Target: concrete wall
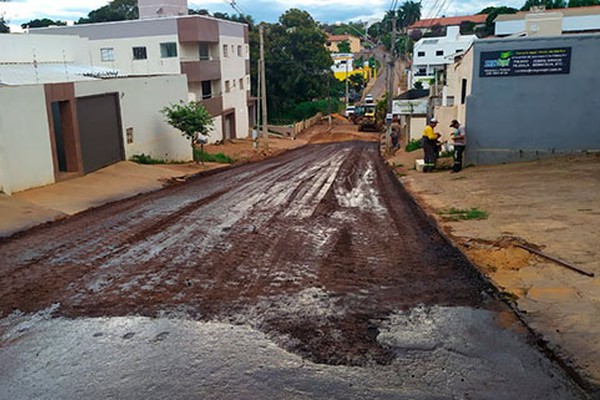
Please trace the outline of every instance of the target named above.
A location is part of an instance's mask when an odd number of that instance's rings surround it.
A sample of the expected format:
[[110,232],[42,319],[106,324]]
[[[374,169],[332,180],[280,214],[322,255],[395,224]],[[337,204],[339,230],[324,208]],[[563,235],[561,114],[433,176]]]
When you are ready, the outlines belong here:
[[1,58],[3,63],[31,63],[35,61],[40,63],[45,62],[57,62],[78,63],[85,64],[89,63],[88,50],[87,51],[88,41],[89,40],[75,36],[58,38],[52,35],[9,34],[11,35],[1,35],[0,40]]
[[[134,38],[108,39],[94,40],[89,42],[89,47],[90,61],[92,65],[108,68],[117,69],[126,74],[140,75],[149,74],[172,74],[181,72],[179,53],[179,49],[177,57],[161,58],[160,43],[175,43],[179,48],[177,35],[162,35],[160,36],[145,36]],[[133,60],[133,47],[146,47],[147,59],[137,60]],[[102,61],[101,56],[101,48],[113,48],[114,61]]]
[[[120,93],[120,101],[122,121],[123,142],[125,146],[125,153],[127,160],[134,155],[143,153],[158,159],[188,161],[192,159],[191,149],[188,141],[178,131],[167,124],[160,110],[168,105],[177,103],[181,100],[187,101],[188,95],[186,77],[181,75],[146,77],[107,80],[88,82],[79,82],[75,84],[75,91],[76,97],[89,96],[103,93],[116,92]],[[133,143],[127,143],[127,128],[133,128]]]
[[[596,121],[600,103],[600,76],[598,72],[600,64],[600,35],[576,35],[556,37],[486,40],[475,43],[473,84],[471,96],[467,99],[467,131],[468,135],[467,162],[478,164],[500,163],[534,159],[546,155],[591,150],[600,150],[600,124]],[[569,74],[492,77],[479,77],[481,52],[554,48],[571,47],[572,53]]]
[[[249,136],[249,119],[248,114],[247,99],[250,87],[250,78],[246,66],[246,60],[249,60],[249,50],[244,42],[243,29],[243,25],[219,23],[220,35],[221,79],[223,98],[223,110],[235,108],[236,137],[243,138]],[[217,132],[211,139],[221,139],[223,134],[220,124],[215,124]],[[228,94],[225,89],[226,81],[230,81],[230,90]],[[227,57],[224,57],[223,50],[223,46],[228,46]],[[236,33],[236,36],[224,36],[224,32]],[[242,87],[240,87],[240,80],[242,80]],[[239,49],[242,53],[237,53]],[[223,29],[227,26],[227,30]]]
[[44,89],[43,85],[33,85],[29,86],[9,87],[0,87],[0,151],[0,185],[6,194],[31,188],[54,183],[54,170]]

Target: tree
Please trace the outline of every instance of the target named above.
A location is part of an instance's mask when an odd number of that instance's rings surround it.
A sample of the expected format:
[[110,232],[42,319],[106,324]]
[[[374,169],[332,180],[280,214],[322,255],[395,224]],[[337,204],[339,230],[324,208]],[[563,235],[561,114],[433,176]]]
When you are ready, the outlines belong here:
[[209,130],[214,126],[214,121],[204,106],[199,102],[194,102],[186,103],[182,101],[179,103],[163,108],[162,112],[169,124],[182,132],[182,135],[188,139],[192,148],[192,155],[195,160],[194,145],[198,134],[209,136]]
[[10,33],[10,29],[7,22],[4,18],[5,17],[0,17],[0,34],[6,33]]
[[[8,21],[5,20],[3,14],[0,14],[0,34],[5,33],[10,33],[10,28],[8,25]],[[9,1],[7,0],[0,0],[0,3]]]
[[499,7],[488,7],[482,10],[479,14],[486,14],[487,16],[485,26],[481,31],[476,32],[480,37],[484,37],[489,36],[494,34],[495,30],[495,20],[499,15],[504,14],[514,14],[518,12],[516,8],[503,6]]
[[51,26],[65,26],[66,22],[58,20],[55,21],[47,18],[42,18],[44,19],[35,19],[30,21],[26,23],[21,24],[22,29],[31,28],[39,28]]
[[527,0],[521,9],[521,11],[528,11],[531,7],[538,6],[545,6],[546,9],[551,9],[566,8],[566,0]]
[[593,6],[600,5],[600,0],[569,0],[568,5],[569,8],[576,7]]
[[206,9],[188,9],[188,14],[191,15],[210,15],[208,10]]
[[[266,65],[268,109],[271,119],[287,119],[296,104],[321,98],[327,84],[324,73],[331,75],[330,68],[333,63],[330,55],[325,46],[326,36],[308,12],[297,9],[290,9],[280,16],[279,23],[273,24],[263,23],[265,34],[265,61]],[[251,53],[257,54],[258,41],[252,42],[253,32],[251,32]]]
[[338,52],[343,53],[351,53],[351,46],[349,41],[346,40],[341,42],[337,44]]
[[108,5],[104,6],[89,13],[87,18],[81,18],[76,24],[82,24],[114,21],[129,20],[137,19],[139,14],[137,4],[137,0],[113,0],[108,3]]
[[421,19],[421,2],[407,1],[401,5],[399,10],[402,16],[402,23],[400,27],[403,33],[406,33],[408,27],[412,25]]

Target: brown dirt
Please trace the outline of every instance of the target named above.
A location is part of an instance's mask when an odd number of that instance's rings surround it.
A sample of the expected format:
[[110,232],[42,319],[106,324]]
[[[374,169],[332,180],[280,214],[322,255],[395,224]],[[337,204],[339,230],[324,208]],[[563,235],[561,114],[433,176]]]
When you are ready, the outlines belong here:
[[[467,168],[456,175],[443,170],[430,174],[420,174],[413,169],[415,158],[422,158],[422,150],[410,153],[400,152],[389,160],[401,176],[402,182],[429,214],[436,219],[441,228],[490,279],[499,289],[513,294],[516,309],[522,312],[522,316],[553,349],[593,387],[600,388],[600,324],[597,318],[600,302],[598,277],[600,273],[600,202],[600,154],[585,154],[566,156],[524,163]],[[439,211],[451,207],[462,209],[477,208],[489,213],[489,219],[452,222],[440,219]],[[520,241],[595,274],[592,279],[511,245]]]
[[[466,260],[437,233],[382,162],[376,143],[353,142],[306,146],[259,163],[247,164],[204,177],[192,178],[188,183],[101,207],[0,242],[0,311],[4,316],[18,310],[31,313],[60,303],[57,313],[66,317],[143,315],[148,316],[182,316],[203,320],[217,320],[248,324],[268,333],[279,345],[319,363],[358,365],[389,362],[394,356],[376,341],[379,327],[391,312],[421,305],[495,307],[484,293],[488,286]],[[329,135],[354,138],[367,136],[352,132],[355,127],[336,127],[331,132],[321,126],[308,133],[318,139]]]

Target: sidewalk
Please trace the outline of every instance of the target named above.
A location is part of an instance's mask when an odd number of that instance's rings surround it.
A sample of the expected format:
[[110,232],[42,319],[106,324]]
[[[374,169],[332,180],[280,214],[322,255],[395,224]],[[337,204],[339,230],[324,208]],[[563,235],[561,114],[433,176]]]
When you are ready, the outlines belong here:
[[[388,161],[395,169],[404,185],[423,208],[435,219],[442,230],[499,289],[512,304],[527,325],[536,332],[552,351],[582,378],[583,384],[595,398],[600,398],[600,259],[600,154],[570,156],[533,162],[468,168],[455,175],[443,170],[428,174],[417,173],[413,168],[415,158],[422,158],[422,150],[409,153],[400,152]],[[519,242],[571,263],[596,275],[591,277],[577,273],[516,246]],[[487,219],[454,220],[448,210],[476,210],[489,213]]]
[[11,196],[0,194],[0,237],[5,237],[41,224],[75,214],[84,210],[122,199],[134,196],[140,193],[157,190],[165,186],[171,179],[183,177],[207,170],[227,166],[227,164],[208,163],[204,166],[191,163],[187,164],[159,165],[141,165],[126,160],[86,175],[47,186],[16,193]]

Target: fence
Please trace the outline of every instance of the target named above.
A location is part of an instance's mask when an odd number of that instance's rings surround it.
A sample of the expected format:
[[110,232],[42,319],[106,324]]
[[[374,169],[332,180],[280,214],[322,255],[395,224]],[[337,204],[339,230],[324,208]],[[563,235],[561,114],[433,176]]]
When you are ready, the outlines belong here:
[[295,138],[301,133],[305,130],[319,123],[323,117],[323,113],[319,112],[315,116],[293,124],[292,137]]

